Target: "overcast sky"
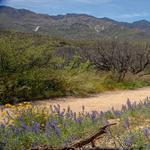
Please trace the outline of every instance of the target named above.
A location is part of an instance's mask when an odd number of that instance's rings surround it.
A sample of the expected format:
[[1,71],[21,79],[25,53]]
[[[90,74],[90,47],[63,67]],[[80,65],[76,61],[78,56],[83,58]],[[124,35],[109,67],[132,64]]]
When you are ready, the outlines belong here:
[[114,19],[119,21],[123,21],[132,22],[137,20],[146,19],[150,21],[150,0],[0,0],[0,5],[4,5],[11,6],[17,8],[23,8],[31,10],[36,12],[41,13],[52,15],[62,14],[71,13],[83,13],[91,15],[98,17],[106,17]]

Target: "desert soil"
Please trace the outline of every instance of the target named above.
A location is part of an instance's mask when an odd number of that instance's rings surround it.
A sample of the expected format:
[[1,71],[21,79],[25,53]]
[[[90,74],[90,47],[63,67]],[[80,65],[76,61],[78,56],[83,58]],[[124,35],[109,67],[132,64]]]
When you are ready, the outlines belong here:
[[55,105],[59,104],[61,107],[66,109],[69,105],[71,109],[76,112],[80,112],[83,105],[84,107],[85,105],[85,111],[89,112],[94,110],[95,111],[105,111],[109,110],[113,107],[117,110],[121,109],[122,105],[127,103],[127,99],[130,99],[131,102],[135,102],[140,103],[138,102],[143,101],[148,97],[150,97],[150,88],[140,88],[142,89],[131,90],[115,91],[107,92],[90,97],[84,98],[79,98],[71,97],[54,99],[45,100],[33,102],[33,104],[39,107],[48,107],[51,105]]

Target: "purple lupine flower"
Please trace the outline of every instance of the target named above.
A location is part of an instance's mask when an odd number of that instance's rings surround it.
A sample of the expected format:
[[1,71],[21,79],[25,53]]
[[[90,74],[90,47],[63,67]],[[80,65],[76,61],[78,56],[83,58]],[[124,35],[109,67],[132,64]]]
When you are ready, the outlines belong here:
[[10,118],[12,118],[12,117],[8,111],[6,111],[7,116]]
[[141,109],[143,106],[143,101],[142,103],[141,99],[138,105]]
[[148,149],[150,149],[150,143],[148,143],[147,146]]
[[66,109],[64,107],[62,111],[65,113],[66,111]]
[[74,112],[73,117],[74,121],[75,120],[77,116],[76,113],[77,112]]
[[56,125],[55,128],[54,127],[56,135],[59,136],[61,135],[61,131]]
[[127,147],[131,147],[133,143],[133,138],[131,137],[126,138],[124,141],[124,143]]
[[85,110],[85,106],[83,104],[82,109],[83,114]]
[[65,114],[66,118],[70,118],[71,116],[69,112],[68,112]]
[[64,111],[60,112],[59,111],[58,116],[61,118],[65,117],[64,116]]
[[24,121],[23,120],[22,116],[18,116],[18,120],[20,121]]
[[4,124],[8,124],[8,119],[4,118],[2,119],[4,123]]
[[55,120],[54,120],[50,123],[53,124],[57,125],[59,123]]
[[9,128],[14,132],[15,131],[15,127],[12,125],[10,125]]
[[52,105],[50,105],[50,112],[54,113],[54,110]]
[[24,123],[26,122],[22,122],[21,125],[20,125],[23,130],[27,130],[28,128],[28,126]]
[[57,104],[57,107],[60,111],[60,106],[61,105]]
[[14,132],[16,135],[20,134],[21,133],[21,129],[20,128],[16,128]]
[[82,122],[82,118],[80,117],[78,117],[78,119],[77,117],[75,121],[79,124],[83,123]]
[[58,113],[59,115],[60,110],[60,106],[58,105],[56,105],[58,106],[54,105],[54,112]]
[[72,110],[70,110],[70,117],[74,117],[72,116],[74,115]]
[[144,128],[143,131],[145,137],[148,137],[149,135],[149,129],[148,128]]
[[51,128],[50,130],[50,124],[47,120],[45,127],[45,132],[48,137],[49,137],[51,132],[50,133]]
[[145,100],[143,104],[145,105],[143,106],[150,106],[150,101],[146,100]]
[[[137,103],[135,102],[133,102],[132,107],[132,108],[136,108],[137,107]],[[143,104],[142,103],[142,105],[143,105]]]
[[94,111],[93,110],[91,116],[92,122],[95,122],[96,120],[96,112]]
[[55,132],[57,136],[60,136],[61,131],[60,130],[57,126],[57,122],[55,121],[54,121],[50,123],[51,128],[54,129]]
[[115,108],[113,106],[111,109],[111,112],[115,114],[116,112]]
[[114,107],[111,108],[112,112],[116,112],[115,111]]
[[70,110],[70,106],[67,107],[67,112],[70,112],[71,108]]
[[32,124],[32,128],[31,126],[33,132],[38,133],[38,132],[40,128],[40,124],[35,122],[35,123]]
[[119,111],[115,111],[114,113],[116,117],[119,117],[123,114]]
[[132,107],[131,101],[128,99],[127,102],[128,109],[131,109]]
[[90,118],[90,116],[91,116],[89,112],[88,113],[87,111],[85,116],[88,118]]
[[124,127],[127,129],[129,129],[129,119],[127,117],[124,121]]
[[125,105],[122,105],[122,109],[121,109],[124,113],[127,109],[127,107]]
[[0,128],[3,129],[5,129],[5,125],[4,124],[0,124]]
[[147,102],[145,101],[144,100],[144,105],[147,106]]
[[104,113],[102,110],[99,115],[101,119],[102,118],[103,118],[105,114]]
[[148,101],[147,104],[147,106],[150,106],[150,101]]

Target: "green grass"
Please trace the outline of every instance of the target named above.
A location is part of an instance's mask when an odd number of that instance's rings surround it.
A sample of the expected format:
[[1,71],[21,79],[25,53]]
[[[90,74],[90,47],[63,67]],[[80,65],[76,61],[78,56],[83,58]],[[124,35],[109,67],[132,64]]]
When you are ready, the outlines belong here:
[[118,90],[123,89],[121,90],[128,89],[134,89],[139,88],[146,87],[150,86],[150,81],[149,81],[146,79],[134,79],[134,76],[132,76],[132,79],[125,79],[124,81],[120,82],[116,81],[110,75],[110,73],[106,72],[97,72],[94,70],[84,71],[80,72],[80,70],[75,70],[65,71],[65,70],[61,72],[62,74],[62,79],[65,83],[66,81],[66,89],[68,89],[68,94],[70,95],[81,96],[87,96],[91,94],[101,93],[101,92],[114,90]]
[[135,80],[130,80],[119,82],[118,82],[111,80],[104,81],[104,84],[103,84],[106,89],[110,90],[113,89],[111,90],[116,89],[134,89],[139,88],[146,87],[150,86],[150,82],[145,80],[144,80],[141,79],[137,80],[133,81]]

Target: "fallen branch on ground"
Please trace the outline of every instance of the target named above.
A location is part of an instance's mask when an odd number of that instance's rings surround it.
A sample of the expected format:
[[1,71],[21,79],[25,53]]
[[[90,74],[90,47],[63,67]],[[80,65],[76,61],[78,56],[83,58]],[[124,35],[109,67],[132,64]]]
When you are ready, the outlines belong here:
[[109,124],[99,129],[99,131],[93,135],[85,139],[75,143],[75,144],[70,145],[72,146],[61,148],[54,148],[46,146],[43,146],[39,147],[41,146],[34,148],[29,149],[32,150],[74,150],[82,148],[86,145],[91,144],[92,148],[89,148],[89,150],[118,150],[120,149],[110,148],[112,149],[108,148],[100,148],[95,146],[95,141],[100,138],[100,136],[106,133],[107,133],[107,129],[111,126],[116,125],[116,123],[112,123],[114,124]]

